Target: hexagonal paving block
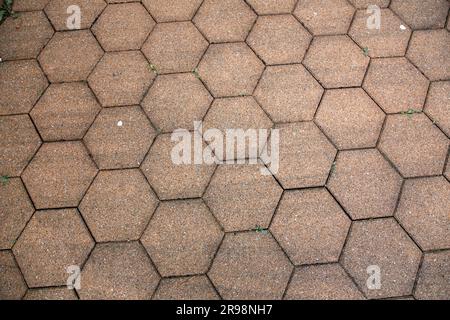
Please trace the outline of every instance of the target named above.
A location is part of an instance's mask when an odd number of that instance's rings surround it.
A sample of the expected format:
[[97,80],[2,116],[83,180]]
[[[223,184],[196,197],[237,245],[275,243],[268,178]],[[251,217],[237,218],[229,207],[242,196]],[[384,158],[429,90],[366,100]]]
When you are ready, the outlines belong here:
[[223,234],[219,226],[202,200],[197,199],[195,200],[184,200],[178,201],[162,202],[157,209],[141,239],[142,243],[150,255],[157,268],[162,276],[175,276],[197,274],[206,272],[215,253],[222,239]]
[[449,139],[436,127],[432,123],[424,114],[415,114],[411,116],[405,115],[392,115],[387,118],[384,129],[381,136],[379,147],[382,152],[394,163],[403,176],[410,177],[437,175],[442,174],[449,145]]
[[413,29],[429,29],[444,28],[447,16],[450,5],[447,0],[392,0],[390,7],[395,12],[410,25]]
[[178,278],[166,278],[162,280],[153,298],[155,300],[218,300],[219,297],[208,278],[203,275],[202,276],[198,276]]
[[184,21],[187,20],[191,20],[197,10],[201,4],[203,0],[142,0],[142,2],[150,12],[155,19],[159,22]]
[[[368,298],[377,298],[403,296],[410,295],[412,292],[421,257],[421,252],[419,249],[393,218],[387,219],[381,219],[360,221],[354,222],[341,259],[342,266],[347,270]],[[368,274],[367,269],[373,266],[379,267],[382,284],[380,289],[374,290],[370,290],[367,285]]]
[[426,30],[424,31],[415,31],[412,36],[407,54],[407,56],[431,81],[444,80],[450,80],[450,33],[445,30]]
[[[260,153],[263,146],[260,146],[259,140],[256,144],[249,143],[245,145],[243,150],[238,147],[238,139],[230,135],[227,142],[227,130],[232,129],[243,130],[245,136],[249,129],[257,132],[258,139],[263,138],[263,134],[258,130],[270,129],[273,125],[272,122],[258,104],[252,96],[242,97],[220,98],[215,100],[204,119],[203,128],[203,137],[213,151],[217,159],[221,161],[240,159],[256,159]],[[208,130],[214,133],[215,130],[219,130],[222,134],[224,138],[224,142],[222,146],[215,141],[214,135],[211,137]],[[227,152],[227,147],[235,153]],[[219,150],[220,146],[223,149]]]
[[[450,21],[448,17],[447,19],[447,30],[449,30],[450,32],[450,25],[449,21]],[[450,12],[449,15],[450,17]]]
[[312,187],[324,185],[332,166],[337,151],[318,128],[312,122],[305,122],[301,123],[289,124],[280,125],[276,127],[279,131],[279,170],[275,175],[285,189]]
[[149,65],[144,56],[138,51],[128,51],[126,52],[116,52],[106,53],[96,67],[88,79],[89,84],[98,98],[101,104],[105,107],[129,105],[139,104],[148,88],[156,75],[150,70]]
[[251,95],[264,69],[264,65],[253,52],[245,43],[225,43],[223,44],[214,44],[209,47],[198,67],[198,72],[200,76],[215,97],[247,95]]
[[87,130],[94,120],[101,108],[92,92],[86,84],[81,83],[71,83],[53,84],[49,87],[33,109],[30,114],[43,139],[46,141],[82,139]]
[[74,7],[72,10],[71,6],[78,6],[82,15],[80,22],[80,29],[90,28],[92,24],[98,16],[104,9],[106,7],[106,3],[102,0],[50,0],[49,4],[45,7],[45,11],[50,20],[57,31],[67,30],[71,30],[67,22],[69,17],[76,12]]
[[367,26],[367,20],[370,15],[364,10],[358,10],[349,31],[349,34],[360,46],[368,49],[368,53],[370,57],[404,56],[406,51],[411,34],[411,29],[389,9],[381,9],[381,22],[380,29],[369,29]]
[[0,249],[10,249],[13,245],[34,212],[34,209],[20,178],[14,178],[4,183],[0,184],[0,206],[2,209],[0,212],[0,220],[2,223],[0,226]]
[[126,299],[135,300],[149,300],[153,294],[158,284],[160,278],[157,273],[143,247],[137,242],[123,242],[121,243],[115,243],[97,244],[81,273],[82,284],[81,289],[77,291],[82,300],[96,300],[100,299],[113,300],[122,300]]
[[200,80],[196,78],[194,74],[172,74],[170,75],[162,75],[157,78],[151,87],[148,93],[142,102],[142,107],[156,127],[163,132],[171,132],[180,128],[194,130],[194,121],[201,121],[206,113],[213,99]]
[[304,60],[304,64],[321,83],[325,88],[332,88],[360,86],[362,82],[370,59],[363,54],[362,50],[347,36],[342,35],[338,36],[331,36],[315,37]]
[[296,65],[274,66],[267,67],[254,93],[255,97],[274,122],[294,122],[299,121],[312,120],[323,93],[323,89],[311,75],[301,64]]
[[256,19],[256,15],[243,0],[230,0],[226,1],[218,0],[205,0],[196,15],[193,21],[210,42],[221,42],[244,41],[253,24]]
[[30,289],[29,289],[23,299],[24,300],[78,300],[74,290],[68,290],[67,287],[57,287],[53,288]]
[[142,51],[150,62],[156,69],[158,73],[191,72],[196,67],[207,47],[208,43],[194,25],[190,22],[177,22],[169,23],[157,24],[145,43],[142,48]]
[[204,196],[205,202],[222,225],[226,231],[253,230],[256,228],[268,228],[277,205],[283,191],[272,176],[262,174],[260,169],[265,167],[261,164],[257,165],[248,164],[240,165],[225,164],[218,167],[212,179]]
[[318,111],[316,117],[316,122],[325,133],[337,146],[340,149],[362,148],[375,147],[382,128],[385,115],[370,97],[361,88],[350,88],[346,89],[328,90],[323,97]]
[[94,242],[90,235],[88,230],[76,209],[65,209],[63,210],[55,210],[37,211],[32,218],[18,240],[13,249],[14,254],[26,280],[29,287],[36,287],[66,285],[67,280],[67,268],[74,265],[81,266],[85,261],[94,246]]
[[274,14],[291,13],[297,1],[295,0],[248,0],[246,1],[259,15],[268,14]]
[[0,148],[2,151],[0,154],[0,175],[5,176],[19,176],[38,149],[41,144],[41,141],[30,119],[27,115],[18,115],[16,116],[6,116],[0,117],[0,135],[3,139],[0,139]]
[[[172,161],[171,155],[175,147],[181,142],[171,141],[171,135],[164,134],[157,137],[141,167],[148,180],[161,200],[201,197],[215,169],[215,165],[206,163],[198,164],[194,164],[195,157],[191,156],[191,164],[177,164]],[[196,134],[197,141],[202,141],[201,136]],[[194,143],[192,139],[186,143]],[[206,148],[205,143],[202,148]],[[192,138],[196,135],[192,134]]]
[[143,6],[139,3],[127,3],[121,4],[109,5],[103,12],[93,27],[92,30],[99,42],[106,51],[114,51],[140,49],[140,48],[155,25],[154,21]]
[[329,181],[328,186],[330,190],[353,219],[362,219],[391,216],[393,215],[396,204],[402,183],[401,177],[390,165],[376,149],[364,150],[345,151],[338,154],[334,171]]
[[397,113],[411,109],[417,111],[422,110],[427,94],[429,82],[406,58],[389,58],[385,59],[372,59],[363,87],[380,106],[386,113]]
[[285,250],[292,262],[296,265],[333,262],[337,262],[341,253],[351,222],[344,212],[329,193],[326,189],[311,189],[307,190],[289,191],[284,194],[278,208],[271,226],[270,230],[274,236]]
[[300,0],[293,14],[315,35],[345,34],[350,26],[355,9],[345,0]]
[[289,280],[293,267],[281,249],[273,238],[269,233],[259,233],[253,231],[241,233],[227,233],[219,250],[208,274],[211,280],[222,297],[227,300],[281,299]]
[[447,164],[444,174],[445,178],[446,176],[449,181],[450,181],[450,161],[448,161]]
[[26,292],[27,288],[20,271],[14,260],[14,257],[11,251],[0,251],[0,300],[20,300]]
[[151,145],[156,135],[156,133],[149,122],[147,118],[138,106],[120,107],[103,109],[89,130],[84,139],[87,147],[90,151],[95,161],[101,169],[109,169],[139,167]]
[[435,177],[431,178],[427,178],[407,180],[405,184],[396,214],[398,220],[406,230],[416,241],[421,248],[425,251],[450,248],[450,223],[449,219],[450,205],[450,183],[442,177]]
[[48,87],[48,82],[41,70],[37,62],[33,60],[24,60],[22,61],[18,61],[4,62],[0,64],[0,115],[16,114],[23,113],[28,113],[32,108],[42,93]]
[[302,62],[303,58],[312,38],[308,31],[291,15],[276,15],[272,16],[260,16],[257,21],[247,39],[247,42],[264,61],[267,64],[275,64],[298,63]]
[[359,9],[366,9],[371,5],[376,5],[381,8],[384,8],[389,6],[390,0],[349,0],[353,5]]
[[448,115],[450,99],[450,81],[445,82],[432,82],[429,89],[429,92],[424,109],[425,113],[448,135],[446,136],[450,136],[450,118]]
[[54,143],[44,143],[21,176],[37,209],[44,208],[50,208],[73,207],[77,206],[88,187],[97,173],[97,169],[81,142],[56,142]]
[[0,56],[3,60],[18,59],[36,58],[41,50],[52,36],[53,34],[53,30],[44,13],[40,11],[34,12],[26,12],[19,14],[17,18],[6,19],[5,22],[0,25],[0,36],[2,40],[0,44]]
[[414,295],[416,299],[431,300],[446,300],[450,299],[450,250],[431,253],[425,253],[422,265],[418,277],[418,281]]
[[46,46],[39,56],[38,59],[44,71],[51,82],[65,82],[86,80],[88,76],[103,54],[103,52],[98,43],[89,30],[80,30],[82,31],[62,32],[57,32]]
[[80,204],[79,209],[97,242],[138,240],[146,227],[157,205],[158,201],[156,197],[141,172],[137,169],[125,170],[101,171],[96,178]]
[[16,11],[30,11],[43,10],[47,4],[50,0],[35,0],[31,1],[27,0],[15,0],[13,4],[13,10]]
[[339,264],[327,264],[323,265],[316,265],[301,267],[295,270],[294,274],[286,293],[285,299],[290,300],[361,300],[365,298],[350,278]]

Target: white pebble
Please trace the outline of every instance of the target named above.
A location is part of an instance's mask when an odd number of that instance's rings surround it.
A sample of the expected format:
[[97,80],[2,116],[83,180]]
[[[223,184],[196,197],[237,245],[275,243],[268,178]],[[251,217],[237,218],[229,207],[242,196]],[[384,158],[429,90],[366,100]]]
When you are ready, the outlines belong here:
[[404,25],[400,25],[400,29],[402,30],[406,30],[407,29]]
[[117,124],[117,126],[121,127],[122,125],[123,127],[123,122],[122,121],[118,121]]

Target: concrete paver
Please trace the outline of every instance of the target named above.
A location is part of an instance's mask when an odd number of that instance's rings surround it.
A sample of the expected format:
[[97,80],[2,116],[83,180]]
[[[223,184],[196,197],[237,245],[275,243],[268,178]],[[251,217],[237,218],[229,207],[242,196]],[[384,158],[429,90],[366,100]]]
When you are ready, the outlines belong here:
[[381,136],[379,147],[382,152],[391,160],[403,176],[408,177],[414,177],[434,175],[438,175],[442,173],[446,158],[450,141],[424,114],[420,114],[406,115],[401,114],[388,116],[386,122],[384,130]]
[[392,0],[390,6],[394,12],[395,12],[407,22],[413,29],[426,29],[443,28],[445,24],[447,14],[450,4],[444,0]]
[[28,115],[18,115],[12,116],[2,117],[0,121],[0,134],[2,138],[0,142],[0,147],[3,151],[0,155],[1,174],[7,176],[19,176],[32,158],[41,145],[41,140]]
[[150,260],[143,247],[137,242],[117,242],[113,243],[97,244],[85,265],[81,273],[81,277],[83,284],[77,292],[81,300],[149,300],[153,294],[155,290],[160,278]]
[[190,72],[194,70],[208,46],[208,43],[192,22],[174,22],[172,23],[157,24],[142,47],[142,51],[158,73]]
[[36,208],[41,209],[55,208],[76,207],[81,200],[85,192],[94,178],[97,172],[97,168],[89,156],[87,151],[81,142],[77,141],[71,142],[56,142],[43,144],[35,156],[22,175],[22,178],[27,189]]
[[26,291],[27,287],[24,281],[21,273],[15,262],[13,254],[9,251],[0,251],[0,300],[18,300],[22,298]]
[[155,131],[142,110],[136,106],[126,107],[104,108],[100,113],[84,138],[84,142],[91,153],[94,160],[101,169],[110,169],[139,167],[150,147],[156,135]]
[[183,129],[194,130],[194,121],[201,121],[212,103],[213,99],[200,80],[196,78],[194,74],[181,73],[179,74],[174,74],[158,76],[152,85],[142,103],[142,107],[154,125],[162,132],[168,133],[178,129]]
[[205,202],[222,225],[226,231],[231,231],[250,230],[258,227],[267,229],[269,225],[275,210],[282,193],[282,189],[271,176],[262,176],[260,170],[265,166],[261,165],[229,165],[225,164],[219,166],[214,175],[204,196]]
[[323,189],[314,189],[310,190],[286,191],[281,200],[270,229],[274,236],[286,251],[292,262],[296,265],[302,265],[318,263],[322,263],[337,262],[341,253],[350,225],[350,220],[329,193]]
[[113,52],[105,54],[87,80],[89,84],[103,107],[134,105],[139,104],[155,77],[155,73],[150,70],[148,62],[142,54],[138,51],[125,51],[123,52]]
[[67,24],[68,14],[72,14],[76,12],[72,6],[78,6],[82,14],[82,18],[80,22],[80,29],[86,29],[91,27],[93,23],[105,8],[106,4],[104,0],[50,0],[44,11],[57,31],[70,30],[70,25]]
[[156,266],[162,276],[176,276],[200,274],[206,272],[217,249],[223,236],[221,229],[204,203],[200,200],[187,200],[164,202],[158,207],[141,239],[142,242]]
[[27,113],[31,110],[41,95],[48,86],[48,82],[37,62],[33,60],[16,60],[18,61],[5,62],[0,64],[0,115],[18,114]]
[[365,10],[358,10],[348,34],[362,47],[368,49],[369,57],[383,57],[402,56],[405,54],[411,34],[411,29],[389,9],[383,9],[381,12],[381,22],[380,29],[367,29],[367,23],[368,15]]
[[255,97],[274,122],[292,122],[312,120],[316,111],[324,90],[305,68],[300,64],[280,66],[271,66],[267,67],[254,93]]
[[448,93],[450,92],[450,81],[444,81],[442,82],[435,82],[431,83],[427,100],[424,107],[424,111],[439,127],[447,136],[450,136],[450,117],[447,115],[450,98]]
[[6,184],[0,186],[0,207],[3,209],[0,213],[0,219],[3,223],[0,227],[0,249],[11,249],[20,234],[33,214],[34,210],[33,206],[28,196],[20,178],[13,178]]
[[226,1],[216,0],[205,0],[196,15],[193,21],[210,42],[214,43],[221,42],[244,41],[253,24],[256,19],[256,15],[243,0],[230,0]]
[[103,48],[107,51],[136,50],[140,49],[148,35],[155,25],[155,23],[144,7],[138,3],[130,3],[128,4],[119,4],[108,6],[103,12],[93,27],[92,31]]
[[260,16],[248,37],[247,42],[253,49],[263,60],[267,65],[278,64],[298,63],[302,62],[303,58],[311,40],[311,36],[307,30],[291,15],[274,15],[272,16]]
[[264,65],[249,47],[244,43],[225,43],[221,44],[212,44],[208,49],[198,67],[198,74],[215,97],[221,97],[247,95],[252,94],[261,75],[264,69]]
[[365,298],[339,264],[326,264],[325,265],[309,266],[301,267],[295,270],[293,277],[286,293],[285,299],[290,300],[362,300]]
[[355,10],[346,0],[300,0],[293,14],[315,35],[325,35],[346,34],[351,23]]
[[30,115],[39,131],[40,134],[44,141],[73,140],[82,139],[84,135],[93,122],[96,116],[100,111],[101,108],[92,92],[86,84],[81,82],[51,84],[30,113]]
[[417,286],[414,295],[415,298],[421,300],[447,300],[450,292],[450,280],[449,276],[450,268],[450,250],[433,253],[426,253],[421,268],[419,272]]
[[97,176],[81,203],[79,207],[80,211],[97,242],[118,241],[127,241],[138,240],[145,229],[158,203],[157,199],[141,172],[137,169],[132,169],[128,170],[123,170],[101,171]]
[[[394,219],[388,218],[355,222],[352,228],[342,256],[342,265],[354,279],[364,293],[369,298],[379,298],[411,295],[413,288],[416,274],[418,270],[421,257],[421,251],[402,229]],[[371,270],[380,270],[381,286],[378,290],[370,290],[367,285],[369,276],[373,271]]]
[[346,89],[328,90],[323,97],[315,118],[317,124],[324,132],[336,145],[340,149],[362,148],[375,147],[382,128],[385,117],[383,113],[373,100],[360,88],[350,88]]
[[219,298],[211,283],[206,276],[191,276],[193,277],[167,278],[162,280],[157,290],[153,299],[156,300],[218,300]]
[[429,82],[406,58],[389,58],[385,59],[372,59],[367,75],[364,82],[363,87],[381,107],[387,113],[400,113],[411,109],[417,111],[422,110],[427,94]]
[[65,287],[59,287],[55,288],[30,289],[29,288],[23,299],[26,300],[78,300],[74,290],[69,290]]
[[208,275],[222,297],[227,300],[240,299],[281,299],[292,271],[293,267],[273,238],[269,233],[258,233],[254,232],[248,232],[235,234],[231,233],[226,234],[225,238],[219,250]]
[[99,60],[103,56],[103,51],[94,37],[89,30],[82,30],[70,32],[57,32],[38,57],[38,61],[51,82],[64,82],[81,81],[86,80],[88,76]]
[[350,215],[354,219],[359,219],[392,216],[397,202],[402,183],[401,177],[390,165],[376,149],[370,149],[366,150],[356,150],[340,152],[337,157],[335,167],[328,184],[330,190]]
[[410,235],[415,239],[422,249],[429,251],[430,250],[446,249],[450,248],[450,240],[447,236],[450,231],[450,223],[449,219],[450,205],[449,201],[450,197],[450,183],[441,177],[434,177],[409,180],[404,185],[401,198],[396,213],[396,217]]
[[445,80],[450,79],[450,34],[447,30],[440,29],[436,30],[429,30],[415,31],[412,36],[406,56],[432,81]]

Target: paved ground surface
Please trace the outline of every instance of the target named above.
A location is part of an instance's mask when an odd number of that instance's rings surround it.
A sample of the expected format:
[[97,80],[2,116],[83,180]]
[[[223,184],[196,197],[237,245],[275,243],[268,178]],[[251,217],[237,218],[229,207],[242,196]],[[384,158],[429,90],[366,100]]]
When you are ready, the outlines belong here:
[[[450,165],[448,160],[450,128],[450,49],[449,2],[445,0],[203,0],[15,0],[14,8],[19,17],[7,19],[0,27],[0,175],[0,299],[221,299],[345,299],[390,298],[450,299]],[[260,175],[261,164],[175,166],[170,160],[171,132],[178,128],[193,129],[193,121],[204,119],[204,128],[276,128],[280,130],[280,170],[273,176]],[[370,3],[381,6],[381,30],[368,30],[366,8]],[[81,31],[67,31],[67,7],[81,6]],[[81,289],[67,290],[68,266],[81,266]],[[371,291],[366,284],[372,265],[381,268],[381,289]]]

